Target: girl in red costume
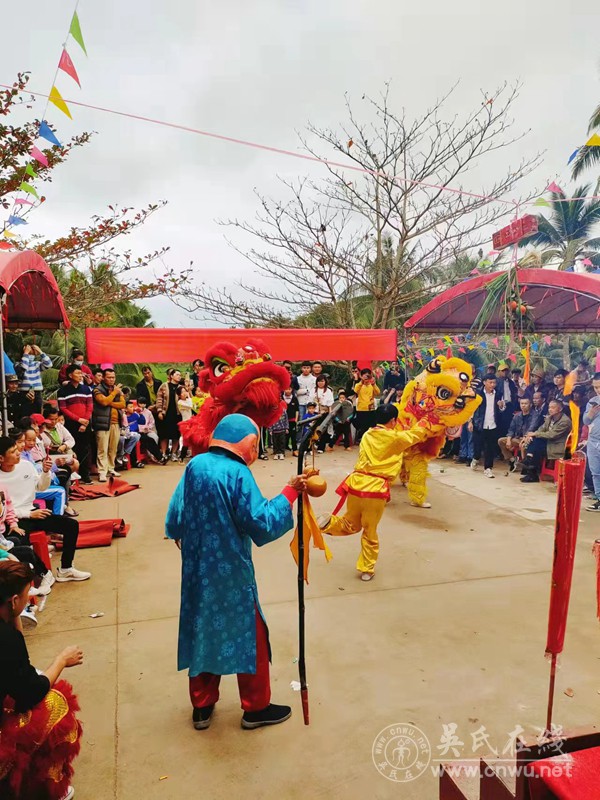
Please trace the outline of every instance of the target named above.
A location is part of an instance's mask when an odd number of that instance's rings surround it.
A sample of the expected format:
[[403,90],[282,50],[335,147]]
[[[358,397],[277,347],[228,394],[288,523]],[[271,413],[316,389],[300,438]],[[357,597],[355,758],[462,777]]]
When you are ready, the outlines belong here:
[[70,684],[58,679],[64,668],[82,664],[83,652],[76,646],[66,648],[43,673],[39,673],[30,663],[19,617],[28,600],[28,596],[34,573],[27,564],[4,560],[0,565],[0,797],[4,800],[70,800],[75,794],[70,782],[73,773],[72,764],[80,749],[81,726],[74,713],[80,709]]

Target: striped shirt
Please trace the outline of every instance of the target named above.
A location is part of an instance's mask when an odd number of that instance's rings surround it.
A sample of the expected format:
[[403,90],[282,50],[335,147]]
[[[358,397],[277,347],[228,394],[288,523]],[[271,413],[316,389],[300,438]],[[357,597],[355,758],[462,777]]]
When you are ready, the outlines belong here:
[[24,354],[18,364],[22,369],[24,373],[20,383],[20,390],[25,391],[42,391],[43,387],[41,375],[41,372],[52,367],[51,357],[41,352],[39,362],[34,354]]
[[90,387],[83,383],[75,387],[71,381],[59,388],[58,397],[58,403],[60,411],[64,414],[67,427],[76,423],[81,419],[91,420],[93,405],[92,391]]

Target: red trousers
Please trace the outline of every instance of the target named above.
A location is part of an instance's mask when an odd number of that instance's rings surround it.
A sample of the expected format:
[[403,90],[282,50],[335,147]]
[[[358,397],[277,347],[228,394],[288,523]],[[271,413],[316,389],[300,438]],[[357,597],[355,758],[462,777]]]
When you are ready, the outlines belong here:
[[[242,709],[247,712],[260,711],[269,705],[271,697],[269,665],[269,650],[266,625],[256,608],[256,674],[243,673],[237,675],[238,685]],[[216,703],[219,698],[219,687],[221,676],[210,673],[202,673],[189,679],[189,688],[191,701],[194,708],[202,708]]]

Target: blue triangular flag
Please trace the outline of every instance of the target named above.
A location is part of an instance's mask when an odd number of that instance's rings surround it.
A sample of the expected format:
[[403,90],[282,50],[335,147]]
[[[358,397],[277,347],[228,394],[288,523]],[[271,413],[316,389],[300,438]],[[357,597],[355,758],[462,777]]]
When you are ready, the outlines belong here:
[[580,149],[581,148],[577,148],[571,155],[569,158],[567,163],[570,164],[578,154]]
[[486,342],[481,341],[479,346],[483,349],[487,349],[487,345]]
[[41,121],[39,128],[39,136],[54,144],[58,146],[62,146],[58,139],[45,121]]
[[533,342],[531,346],[531,348],[533,352],[537,352],[539,350],[539,346],[537,342]]
[[17,216],[11,215],[8,219],[8,225],[24,225],[28,224],[25,220]]

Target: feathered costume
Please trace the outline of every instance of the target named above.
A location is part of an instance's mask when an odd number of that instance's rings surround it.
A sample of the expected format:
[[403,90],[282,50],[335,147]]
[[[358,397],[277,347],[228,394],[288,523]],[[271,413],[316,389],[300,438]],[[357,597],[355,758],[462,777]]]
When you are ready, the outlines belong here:
[[414,505],[421,506],[426,502],[427,490],[428,462],[439,454],[447,437],[459,436],[459,428],[470,419],[481,402],[481,397],[474,391],[472,366],[462,359],[439,356],[431,361],[424,370],[406,385],[400,403],[396,404],[399,410],[399,422],[404,429],[409,429],[422,419],[427,419],[434,424],[442,424],[446,429],[405,450],[403,454],[402,479],[407,483],[409,498]]
[[199,375],[198,386],[210,395],[202,405],[198,414],[180,425],[184,443],[196,455],[207,451],[212,434],[220,420],[229,414],[240,413],[249,417],[260,427],[268,427],[278,420],[286,404],[282,400],[282,392],[291,385],[288,371],[273,362],[262,340],[248,338],[248,344],[241,348],[227,342],[219,343],[209,350],[205,357],[205,368]]

